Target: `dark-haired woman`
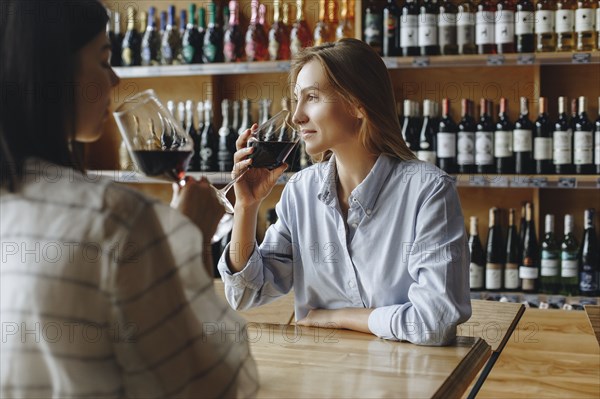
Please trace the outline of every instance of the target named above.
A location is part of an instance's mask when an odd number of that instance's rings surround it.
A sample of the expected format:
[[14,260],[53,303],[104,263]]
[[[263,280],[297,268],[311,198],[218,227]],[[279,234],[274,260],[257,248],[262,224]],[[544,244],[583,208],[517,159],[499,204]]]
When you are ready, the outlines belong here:
[[105,32],[107,12],[96,0],[62,1],[33,1],[2,0],[0,19],[0,165],[0,233],[2,249],[0,318],[3,329],[1,346],[0,397],[154,397],[221,397],[252,396],[257,388],[257,373],[246,341],[231,335],[242,321],[218,299],[212,289],[206,246],[223,212],[206,181],[191,181],[174,197],[173,204],[181,213],[111,181],[86,177],[75,151],[78,143],[98,140],[109,113],[112,89],[120,81],[110,66],[110,45]]

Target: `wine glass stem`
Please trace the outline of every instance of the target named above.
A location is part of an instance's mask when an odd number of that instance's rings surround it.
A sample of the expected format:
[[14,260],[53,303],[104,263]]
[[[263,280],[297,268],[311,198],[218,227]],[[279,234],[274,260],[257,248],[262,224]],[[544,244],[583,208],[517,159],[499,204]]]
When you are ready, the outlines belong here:
[[222,189],[218,190],[224,195],[226,195],[228,192],[241,177],[247,172],[249,168],[247,168],[239,174],[222,188]]

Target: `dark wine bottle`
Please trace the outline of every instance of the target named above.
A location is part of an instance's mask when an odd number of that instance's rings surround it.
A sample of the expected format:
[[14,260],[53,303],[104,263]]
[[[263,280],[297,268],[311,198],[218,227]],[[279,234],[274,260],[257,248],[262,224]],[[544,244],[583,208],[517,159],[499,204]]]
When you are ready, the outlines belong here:
[[[237,137],[237,133],[240,126],[240,101],[236,100],[235,100],[233,101],[232,102],[232,118],[231,127]],[[234,148],[235,150],[235,145]]]
[[397,5],[396,0],[388,0],[383,10],[383,44],[382,46],[383,56],[388,57],[402,56],[401,39],[400,33],[401,25],[401,10]]
[[180,11],[179,24],[179,36],[182,38],[185,32],[187,24],[187,14],[186,10],[182,10]]
[[545,217],[545,235],[541,245],[541,267],[540,288],[541,292],[548,294],[554,294],[558,293],[560,285],[560,248],[555,238],[554,229],[554,215],[548,213]]
[[584,233],[578,256],[579,270],[579,290],[581,295],[588,296],[596,296],[600,295],[600,254],[597,237],[594,224],[595,209],[591,208],[584,211]]
[[[594,145],[594,153],[595,173],[600,175],[600,97],[598,97],[598,117],[595,122]],[[600,25],[600,19],[596,24]]]
[[111,66],[115,67],[122,66],[121,52],[122,48],[121,47],[123,39],[123,36],[121,32],[120,12],[116,11],[112,11],[110,15],[112,17],[109,21],[111,27],[109,33],[109,38],[111,45]]
[[245,98],[242,101],[242,119],[240,125],[238,129],[238,135],[241,135],[245,130],[249,129],[252,125],[252,119],[251,114],[250,103],[249,99]]
[[[197,120],[197,133],[200,137],[204,129],[205,124],[204,123],[204,102],[200,100],[197,104],[196,110]],[[199,151],[198,154],[198,160],[200,155],[199,156]]]
[[515,6],[513,0],[499,0],[496,4],[495,17],[495,32],[494,36],[496,45],[496,52],[499,54],[515,53]]
[[504,289],[508,291],[515,291],[520,288],[519,269],[519,238],[515,224],[516,220],[515,209],[511,208],[509,211],[509,223],[506,242],[506,262],[504,272]]
[[217,155],[219,142],[219,139],[215,131],[212,114],[212,105],[210,101],[206,101],[204,107],[204,128],[201,135],[200,146],[200,170],[204,172],[213,171],[218,171]]
[[403,56],[416,56],[420,54],[420,51],[418,39],[419,15],[420,8],[416,0],[406,0],[401,10],[401,47]]
[[416,154],[419,148],[420,125],[417,111],[418,103],[411,100],[404,100],[404,112],[402,127],[402,135],[409,149]]
[[475,173],[475,137],[476,123],[472,115],[472,102],[467,99],[461,99],[461,110],[462,118],[458,126],[457,149],[457,161],[459,173],[466,174]]
[[529,201],[526,205],[526,224],[523,248],[523,256],[519,272],[519,276],[521,280],[522,290],[525,292],[537,292],[539,281],[539,251],[535,226],[533,218],[533,205]]
[[420,7],[418,31],[418,44],[420,48],[420,55],[440,55],[440,48],[438,40],[437,24],[437,20],[439,12],[439,8],[436,0],[422,0]]
[[493,54],[496,52],[496,48],[494,39],[495,31],[495,14],[494,10],[495,8],[493,0],[479,0],[477,5],[476,20],[476,42],[478,54]]
[[[202,43],[201,48],[201,54],[202,54],[204,46],[205,35],[207,30],[206,23],[206,10],[204,7],[200,7],[198,11],[198,30],[200,37],[200,43]],[[201,58],[200,62],[203,62],[203,55],[201,55]]]
[[208,5],[208,9],[209,21],[207,30],[204,37],[203,52],[202,58],[204,63],[212,63],[223,62],[223,36],[221,27],[217,19],[217,13],[215,1],[211,1]]
[[192,2],[189,6],[189,18],[182,40],[182,51],[184,64],[195,64],[202,63],[202,48],[203,44],[201,35],[196,24],[196,5]]
[[593,174],[595,169],[593,162],[593,149],[594,145],[593,140],[593,132],[594,128],[587,115],[587,98],[583,96],[580,96],[578,102],[578,115],[575,121],[574,138],[574,158],[575,170],[577,174]]
[[229,120],[230,101],[228,99],[224,99],[221,104],[222,110],[222,125],[219,129],[218,133],[219,137],[218,154],[218,170],[222,172],[227,172],[233,170],[233,154],[235,150],[232,153],[232,148],[235,148],[235,141],[237,137],[230,125]]
[[478,232],[478,218],[473,215],[470,219],[470,230],[468,244],[470,255],[470,287],[471,291],[476,291],[483,290],[485,286],[484,279],[485,257]]
[[236,62],[244,60],[244,40],[239,21],[239,6],[238,1],[234,0],[229,1],[230,18],[228,26],[224,33],[224,42],[223,46],[224,60],[226,62]]
[[141,62],[143,66],[155,66],[160,64],[160,53],[161,39],[160,34],[156,25],[156,7],[149,7],[148,19],[146,29],[142,38],[141,49]]
[[477,168],[477,173],[484,174],[495,172],[494,157],[493,152],[494,148],[494,124],[491,117],[491,101],[482,98],[480,102],[480,118],[477,124],[477,129],[475,135],[475,161]]
[[524,244],[526,227],[527,223],[525,218],[526,212],[526,206],[527,202],[523,202],[521,208],[520,218],[519,231],[519,252],[518,254],[519,264],[522,260],[523,256],[523,248]]
[[163,37],[166,31],[166,28],[168,19],[168,15],[166,11],[161,11],[160,16],[160,27],[159,31],[161,39],[162,42],[162,37]]
[[498,208],[494,207],[489,210],[489,226],[486,249],[485,283],[486,290],[491,291],[498,291],[502,289],[502,277],[504,273],[505,251],[499,219],[499,212]]
[[574,132],[578,114],[578,98],[575,98],[571,100],[571,111],[570,126],[573,132]]
[[458,54],[457,33],[457,26],[458,8],[451,0],[444,0],[439,8],[438,31],[438,41],[440,48],[440,54],[445,55],[453,55]]
[[569,122],[569,118],[567,112],[567,105],[568,101],[566,97],[561,96],[558,100],[558,119],[554,125],[553,140],[553,158],[554,170],[556,174],[572,174],[574,170],[573,160],[572,137],[572,131]]
[[382,55],[383,39],[383,14],[378,3],[374,0],[368,0],[366,6],[364,14],[363,41],[370,45],[378,54]]
[[561,283],[561,294],[566,295],[577,295],[579,291],[578,262],[578,253],[579,247],[578,242],[574,234],[574,220],[573,215],[566,214],[564,220],[564,236],[561,245],[561,275],[560,279]]
[[438,125],[437,142],[437,155],[438,165],[440,168],[448,173],[456,173],[457,171],[456,155],[457,135],[458,127],[452,119],[450,115],[450,101],[447,97],[442,100],[442,117]]
[[[290,31],[290,51],[292,57],[304,48],[312,46],[313,42],[313,37],[305,17],[304,10],[304,0],[296,0],[296,21],[294,22]],[[380,25],[377,26],[381,29]]]
[[141,65],[141,36],[137,29],[136,23],[137,19],[137,12],[135,7],[131,6],[127,8],[127,30],[123,39],[121,50],[122,66],[137,66]]
[[269,56],[268,51],[268,37],[262,25],[258,22],[259,14],[259,5],[258,0],[251,0],[251,18],[245,36],[245,52],[247,61],[263,61],[268,60]]
[[280,0],[274,0],[273,3],[274,13],[273,18],[273,22],[268,33],[269,42],[268,47],[269,56],[270,60],[285,60],[290,59],[290,35],[289,26],[283,21],[283,17],[281,14],[281,9]]
[[499,113],[494,134],[494,154],[496,165],[496,172],[499,174],[510,174],[514,173],[514,162],[513,141],[513,126],[508,117],[508,100],[503,97],[500,100]]
[[515,153],[515,173],[520,174],[529,174],[533,173],[532,144],[532,133],[534,126],[529,118],[528,101],[527,97],[520,97],[520,115],[518,119],[515,123],[515,128],[513,132],[513,149]]
[[458,4],[457,29],[457,36],[458,54],[477,54],[477,48],[475,44],[475,23],[476,15],[475,17],[476,6],[469,0],[461,0]]
[[516,51],[519,53],[531,53],[535,51],[535,37],[534,30],[535,22],[534,5],[531,0],[520,0],[516,3],[515,24],[515,33]]
[[188,166],[188,171],[200,171],[200,161],[199,157],[200,145],[200,137],[199,130],[196,129],[194,125],[194,108],[192,100],[187,100],[185,104],[186,118],[186,122],[185,124],[188,135],[192,138],[194,145],[194,154]]
[[175,6],[169,6],[168,19],[164,34],[163,33],[161,44],[161,64],[164,65],[181,64],[181,38],[175,22]]
[[553,174],[552,159],[552,150],[553,146],[552,142],[553,126],[547,112],[547,98],[543,97],[539,97],[539,115],[535,122],[534,137],[534,149],[535,171],[538,174]]
[[434,121],[433,106],[433,101],[426,99],[423,102],[423,121],[419,137],[419,145],[417,153],[418,159],[436,165],[436,147],[435,138],[436,140],[437,127]]

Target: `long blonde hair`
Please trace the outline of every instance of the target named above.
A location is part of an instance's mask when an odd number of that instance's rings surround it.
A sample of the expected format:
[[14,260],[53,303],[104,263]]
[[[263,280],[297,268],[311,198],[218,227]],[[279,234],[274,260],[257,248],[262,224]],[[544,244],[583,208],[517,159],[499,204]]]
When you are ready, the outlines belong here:
[[[323,68],[329,83],[335,92],[349,104],[361,110],[364,115],[359,131],[359,140],[368,152],[375,155],[383,154],[403,160],[416,159],[415,155],[410,151],[402,137],[401,130],[396,111],[392,82],[386,67],[380,56],[365,42],[355,39],[348,38],[335,42],[304,49],[296,55],[292,62],[289,78],[291,88],[295,83],[299,72],[309,61],[318,60]],[[313,161],[321,162],[330,158],[331,152],[326,151],[313,157]]]

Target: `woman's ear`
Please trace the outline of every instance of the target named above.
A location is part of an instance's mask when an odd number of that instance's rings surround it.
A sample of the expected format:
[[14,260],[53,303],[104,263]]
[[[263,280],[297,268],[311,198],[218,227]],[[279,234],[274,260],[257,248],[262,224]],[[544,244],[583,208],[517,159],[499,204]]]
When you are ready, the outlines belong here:
[[364,109],[361,105],[360,107],[355,107],[355,114],[358,119],[364,119],[366,114]]

